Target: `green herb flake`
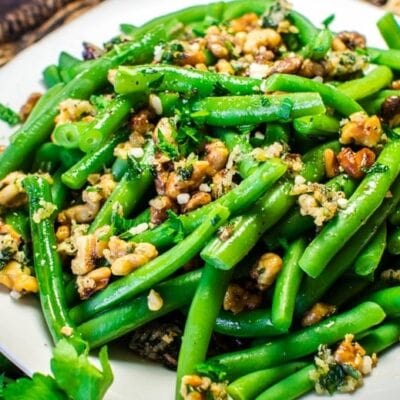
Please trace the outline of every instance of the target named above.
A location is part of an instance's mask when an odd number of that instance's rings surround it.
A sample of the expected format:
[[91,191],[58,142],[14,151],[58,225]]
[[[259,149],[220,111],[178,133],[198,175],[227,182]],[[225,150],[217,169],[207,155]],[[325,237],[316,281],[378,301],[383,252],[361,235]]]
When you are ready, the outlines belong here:
[[336,17],[335,14],[332,14],[330,15],[322,21],[322,25],[326,27],[324,28],[330,28],[328,27],[332,24]]
[[158,137],[158,141],[157,148],[163,153],[170,158],[170,159],[175,160],[179,158],[179,152],[178,148],[174,145],[168,142],[163,134],[160,129],[159,129],[157,133]]
[[21,119],[18,113],[3,104],[0,103],[0,120],[4,121],[5,122],[10,126],[14,126],[20,123]]

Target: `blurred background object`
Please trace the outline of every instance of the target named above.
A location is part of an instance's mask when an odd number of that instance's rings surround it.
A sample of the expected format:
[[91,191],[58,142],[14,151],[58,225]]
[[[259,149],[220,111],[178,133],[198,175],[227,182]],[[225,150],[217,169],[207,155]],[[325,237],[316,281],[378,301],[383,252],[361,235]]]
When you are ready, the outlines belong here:
[[[6,63],[15,56],[18,52],[34,43],[59,26],[67,22],[92,8],[104,0],[0,0],[0,66]],[[386,8],[400,14],[400,0],[365,0],[375,5]]]

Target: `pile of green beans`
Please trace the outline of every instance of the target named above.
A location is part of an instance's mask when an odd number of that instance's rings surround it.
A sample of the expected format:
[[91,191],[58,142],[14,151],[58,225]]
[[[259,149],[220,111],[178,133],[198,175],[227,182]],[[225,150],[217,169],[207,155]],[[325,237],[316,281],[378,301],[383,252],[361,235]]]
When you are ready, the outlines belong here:
[[[232,400],[283,400],[299,398],[315,388],[309,374],[315,370],[313,359],[321,344],[334,347],[350,332],[368,352],[381,352],[397,342],[400,332],[400,286],[380,280],[382,272],[396,265],[400,247],[400,118],[385,120],[386,99],[400,97],[397,81],[400,69],[400,25],[392,13],[387,13],[376,23],[389,49],[355,48],[349,43],[346,54],[369,59],[368,68],[337,76],[327,66],[338,53],[337,32],[313,24],[307,17],[275,0],[235,0],[191,7],[153,19],[142,26],[122,25],[122,35],[106,43],[104,54],[92,60],[82,60],[65,52],[42,72],[47,89],[0,156],[0,223],[8,225],[33,268],[44,318],[54,343],[67,338],[80,354],[118,339],[158,319],[181,313],[184,319],[177,363],[176,400],[183,400],[182,383],[188,375],[200,375],[218,381]],[[264,77],[251,71],[257,58],[243,57],[251,66],[233,62],[240,49],[228,43],[239,25],[258,17],[257,29],[278,30],[281,40],[272,58],[265,67]],[[248,346],[209,357],[213,335],[238,339]],[[226,56],[220,57],[207,41],[213,24],[226,31]],[[99,268],[115,275],[114,260],[134,260],[134,266],[123,276],[95,279]],[[333,315],[319,318],[309,327],[305,321],[316,303],[332,305]],[[65,118],[63,106],[82,102],[88,111]],[[302,64],[289,73],[279,63],[288,57]],[[358,165],[361,150],[375,157],[367,167]],[[71,275],[71,265],[81,259],[87,272]],[[325,70],[323,76],[309,76],[306,63]],[[191,62],[192,43],[199,43],[199,62]],[[191,208],[188,203],[199,193],[207,200]],[[293,25],[288,32],[280,32],[282,19]],[[16,205],[2,201],[14,193]],[[204,166],[204,174],[197,180],[197,166]],[[88,244],[74,233],[80,227]],[[345,128],[351,126],[353,136],[345,138]],[[0,271],[5,256],[0,248]],[[320,225],[318,210],[326,218]],[[149,258],[142,248],[153,249]],[[212,164],[223,159],[221,169]],[[221,152],[211,153],[214,144]],[[229,73],[219,73],[224,65]],[[79,214],[87,206],[90,212]]]

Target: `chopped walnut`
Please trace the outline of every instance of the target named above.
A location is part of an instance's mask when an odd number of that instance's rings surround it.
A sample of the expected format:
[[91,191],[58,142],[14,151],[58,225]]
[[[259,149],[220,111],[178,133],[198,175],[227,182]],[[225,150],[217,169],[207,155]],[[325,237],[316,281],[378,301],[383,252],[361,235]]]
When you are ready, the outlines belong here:
[[349,121],[345,122],[341,129],[340,142],[346,144],[354,143],[358,145],[369,147],[375,147],[379,142],[383,133],[383,132],[379,118],[375,115],[370,117],[362,112],[358,112],[351,115]]
[[207,30],[205,37],[205,39],[207,42],[207,47],[215,57],[220,58],[227,59],[229,55],[229,51],[227,47],[227,42],[231,42],[231,38],[227,33],[222,31],[219,27],[215,26],[210,26]]
[[257,263],[252,268],[250,272],[251,277],[256,280],[258,288],[263,291],[269,288],[274,282],[277,276],[281,270],[283,263],[282,258],[278,255],[274,253],[264,253],[261,257]]
[[211,202],[212,198],[210,194],[205,192],[196,192],[190,197],[189,201],[182,206],[182,212],[185,213],[196,209],[202,206]]
[[229,30],[234,33],[243,32],[247,32],[252,30],[258,26],[259,26],[259,17],[254,13],[246,13],[240,17],[232,20],[229,23]]
[[217,173],[212,177],[211,192],[213,198],[215,199],[220,197],[230,191],[234,185],[233,179],[235,174],[235,169],[223,169]]
[[324,152],[324,157],[325,171],[326,175],[328,178],[332,178],[338,175],[339,173],[339,165],[335,152],[331,149],[326,149]]
[[209,162],[210,170],[209,175],[213,175],[224,168],[227,162],[229,156],[229,152],[227,148],[223,142],[218,140],[216,140],[206,144],[205,148],[206,154],[205,159]]
[[59,114],[56,116],[55,121],[56,125],[78,121],[82,119],[82,117],[95,115],[95,110],[89,101],[85,100],[71,99],[66,99],[59,104]]
[[381,107],[381,115],[384,121],[388,123],[390,127],[395,127],[400,125],[400,96],[391,96],[386,98]]
[[183,52],[179,53],[179,56],[174,58],[174,64],[182,66],[195,66],[203,64],[206,62],[205,48],[206,44],[206,40],[203,38],[196,38],[188,42],[182,43],[183,47]]
[[135,243],[125,241],[121,239],[116,236],[111,236],[109,240],[107,245],[107,249],[104,250],[103,254],[107,261],[107,262],[111,264],[117,259],[133,252],[135,247]]
[[363,148],[355,153],[351,148],[346,147],[341,150],[337,156],[338,161],[341,168],[351,177],[356,179],[360,179],[365,175],[365,171],[374,164],[376,157],[374,152],[367,148]]
[[78,224],[74,223],[71,225],[62,225],[57,229],[56,233],[56,237],[59,243],[57,247],[57,251],[62,255],[71,256],[75,256],[78,250],[77,245],[77,239],[82,236],[86,235],[89,225],[85,224]]
[[106,246],[106,243],[102,241],[99,241],[97,237],[93,234],[86,235],[77,237],[76,241],[76,245],[77,251],[76,256],[72,259],[71,264],[71,269],[74,275],[84,275],[91,271],[95,269],[96,265],[96,261],[103,256],[103,252]]
[[233,312],[235,314],[239,313],[246,309],[252,310],[256,308],[261,304],[262,298],[261,293],[253,293],[239,285],[235,283],[230,283],[224,297],[223,306],[224,310]]
[[313,325],[328,317],[336,312],[336,306],[320,302],[316,302],[310,310],[306,312],[300,324],[304,327]]
[[284,150],[284,146],[280,142],[276,142],[264,148],[258,147],[256,147],[251,153],[255,160],[259,162],[263,162],[269,159],[274,158],[280,158]]
[[341,31],[335,38],[333,44],[333,50],[338,51],[353,50],[360,49],[364,49],[366,46],[366,37],[361,34],[357,32],[353,31]]
[[111,269],[107,267],[101,267],[95,269],[84,275],[78,276],[76,280],[79,295],[82,300],[89,298],[92,294],[106,287],[108,283],[111,276]]
[[153,199],[149,201],[150,209],[150,222],[153,224],[158,225],[166,220],[168,216],[167,213],[168,210],[175,209],[175,205],[169,197],[164,195],[165,196],[158,196]]
[[309,59],[305,59],[307,60],[304,60],[298,72],[299,75],[305,77],[310,78],[319,77],[323,77],[325,74],[325,70],[324,66],[320,63]]
[[231,64],[228,60],[224,59],[219,59],[215,66],[216,72],[229,75],[234,75],[235,73],[235,72]]
[[243,48],[244,53],[255,54],[258,52],[260,47],[265,47],[268,49],[275,49],[279,47],[282,42],[282,38],[280,34],[276,31],[269,28],[263,29],[254,29],[250,31],[247,35]]
[[29,267],[23,265],[15,260],[10,260],[0,271],[0,283],[8,288],[14,292],[21,294],[30,293],[34,293],[38,292],[38,286],[37,281],[35,277],[31,276],[31,271]]
[[21,108],[19,113],[22,121],[26,121],[35,106],[39,100],[41,98],[42,94],[37,92],[35,92],[30,95],[25,103]]
[[327,54],[326,59],[322,62],[325,72],[325,74],[331,78],[340,78],[347,77],[360,72],[364,70],[368,65],[368,57],[364,55],[356,53],[352,51],[333,51]]
[[207,399],[214,400],[228,400],[228,394],[226,390],[227,383],[217,383],[213,382],[210,378],[204,376],[194,375],[186,375],[182,377],[180,390],[180,394],[184,400],[203,400]]
[[112,262],[111,268],[113,275],[124,276],[128,274],[134,270],[139,268],[155,258],[158,254],[157,250],[152,244],[148,243],[135,243],[134,246],[133,252],[120,257],[116,259]]
[[304,181],[296,182],[296,181],[291,193],[293,195],[299,195],[298,199],[301,215],[309,215],[313,217],[315,225],[320,226],[325,222],[333,218],[339,210],[343,203],[342,201],[345,197],[344,193],[340,191],[335,191],[330,189],[325,185],[317,183],[307,183]]
[[154,129],[154,125],[150,122],[150,120],[153,116],[153,115],[150,110],[146,109],[144,109],[139,111],[131,118],[130,122],[130,126],[133,132],[142,137],[147,133],[152,131]]
[[288,153],[283,156],[283,161],[286,163],[288,167],[288,171],[294,174],[299,173],[300,173],[303,167],[303,163],[300,154],[290,153]]
[[393,80],[391,84],[391,89],[396,90],[400,90],[400,79],[396,80]]
[[27,197],[25,192],[22,186],[22,181],[26,176],[23,172],[15,171],[17,172],[12,172],[0,181],[0,206],[8,208],[17,208],[27,203]]
[[363,357],[366,353],[364,349],[356,342],[353,342],[354,338],[353,334],[347,334],[344,339],[339,345],[333,355],[336,362],[340,364],[345,364],[350,365],[354,368],[360,371],[362,370],[363,362]]

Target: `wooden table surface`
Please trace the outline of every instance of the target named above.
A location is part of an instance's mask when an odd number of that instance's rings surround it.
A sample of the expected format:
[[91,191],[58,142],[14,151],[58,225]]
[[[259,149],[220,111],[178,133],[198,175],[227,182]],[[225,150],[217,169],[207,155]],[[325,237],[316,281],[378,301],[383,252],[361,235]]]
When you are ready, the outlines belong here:
[[[18,52],[32,44],[46,35],[58,26],[62,25],[93,7],[104,0],[0,0],[0,66],[4,64],[14,57]],[[365,0],[378,6],[386,8],[400,14],[400,0]]]

